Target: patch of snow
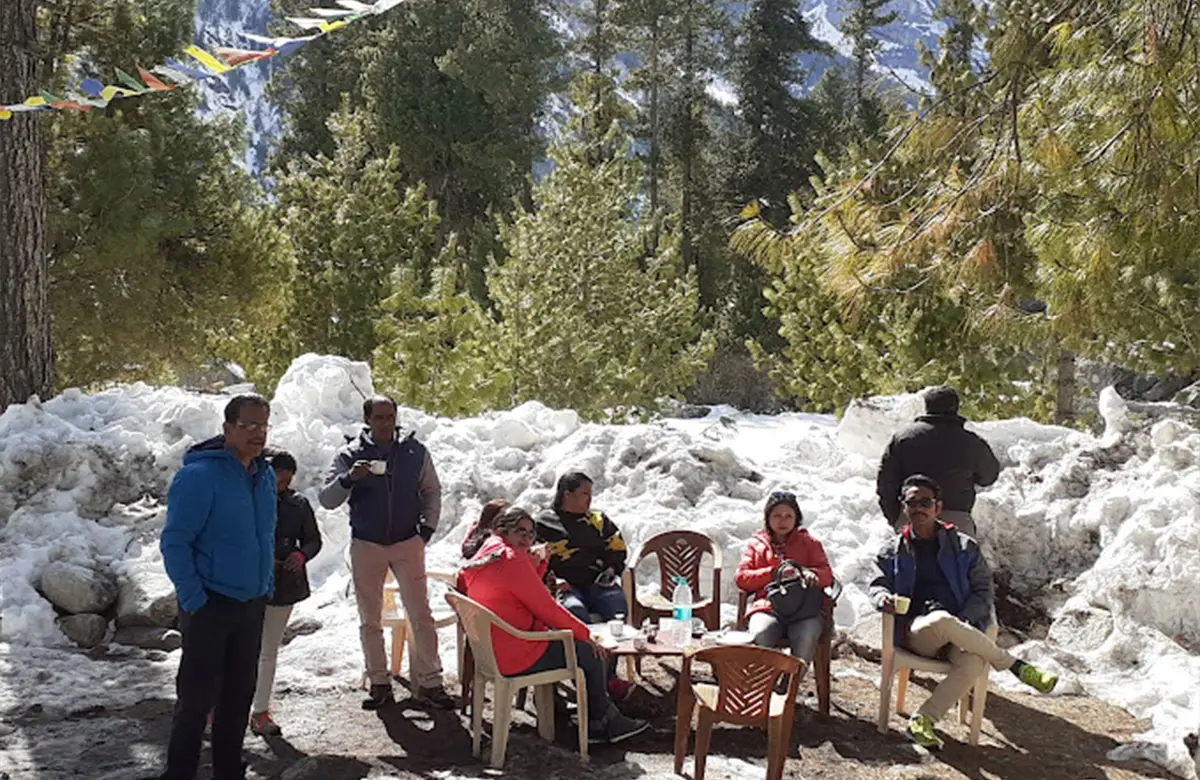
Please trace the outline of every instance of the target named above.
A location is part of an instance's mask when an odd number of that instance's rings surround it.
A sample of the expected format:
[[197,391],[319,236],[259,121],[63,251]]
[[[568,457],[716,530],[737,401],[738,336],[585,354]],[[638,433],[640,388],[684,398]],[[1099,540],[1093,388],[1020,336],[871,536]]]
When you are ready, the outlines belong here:
[[[1152,720],[1152,730],[1117,755],[1148,755],[1187,776],[1181,736],[1197,723],[1196,687],[1200,658],[1188,651],[1200,645],[1200,432],[1176,422],[1113,424],[1103,438],[1020,419],[972,424],[991,444],[1005,467],[997,484],[981,492],[975,514],[984,553],[1017,593],[1054,611],[1049,639],[1018,648],[1023,656],[1062,671],[1062,692],[1085,691]],[[845,628],[873,612],[865,594],[877,549],[890,536],[873,494],[878,455],[892,434],[922,411],[918,395],[859,400],[842,418],[807,414],[754,415],[716,406],[702,419],[663,419],[644,424],[602,425],[535,403],[467,419],[445,419],[402,406],[399,420],[429,446],[444,487],[443,517],[429,550],[429,569],[451,571],[458,562],[458,545],[485,501],[502,497],[535,510],[549,505],[558,475],[580,468],[595,479],[595,504],[615,519],[634,549],[658,532],[686,527],[711,535],[723,552],[725,618],[733,619],[733,572],[747,539],[762,526],[762,502],[776,488],[796,492],[809,530],[822,541],[845,588],[834,619]],[[55,612],[36,587],[42,569],[53,560],[92,565],[124,578],[147,576],[162,565],[155,552],[167,484],[189,446],[219,431],[224,397],[137,384],[88,395],[72,389],[46,402],[12,406],[0,416],[0,713],[30,706],[118,706],[169,695],[177,656],[120,648],[116,660],[95,661],[70,646],[54,622]],[[361,400],[375,390],[365,363],[307,354],[293,362],[273,398],[270,445],[290,450],[300,463],[295,485],[315,506],[326,546],[309,568],[314,593],[294,614],[319,620],[323,628],[298,638],[282,649],[277,686],[294,690],[346,689],[361,675],[357,617],[348,577],[346,512],[320,510],[315,497],[335,450],[361,429]],[[456,669],[453,631],[439,636],[446,671]],[[638,571],[639,588],[650,587],[655,575],[647,565]],[[435,611],[446,610],[439,586],[432,586]]]

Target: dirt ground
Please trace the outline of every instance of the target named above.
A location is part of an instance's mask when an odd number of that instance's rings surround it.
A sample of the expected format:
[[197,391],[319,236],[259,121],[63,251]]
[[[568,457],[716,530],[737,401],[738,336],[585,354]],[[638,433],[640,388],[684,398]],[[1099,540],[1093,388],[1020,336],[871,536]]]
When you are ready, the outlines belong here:
[[[875,729],[878,666],[854,657],[834,661],[833,711],[828,719],[815,714],[815,691],[809,679],[802,687],[806,705],[799,709],[784,777],[838,780],[1026,779],[1059,780],[1166,778],[1170,775],[1152,764],[1109,762],[1105,753],[1147,726],[1120,710],[1088,698],[1015,695],[991,691],[980,746],[966,745],[967,729],[948,717],[941,724],[947,747],[934,755],[913,747],[900,736],[904,718],[893,714],[891,732],[882,736]],[[360,780],[364,778],[439,780],[496,776],[471,755],[469,721],[458,714],[420,708],[398,684],[398,705],[382,713],[364,712],[359,705],[362,694],[349,686],[337,694],[280,693],[275,712],[285,737],[268,741],[248,736],[246,754],[254,780]],[[119,711],[94,710],[54,719],[35,708],[0,728],[0,780],[57,780],[61,778],[132,780],[159,772],[169,729],[171,701],[149,700]],[[618,747],[594,747],[588,765],[578,761],[566,702],[560,703],[555,744],[540,741],[531,713],[517,714],[509,744],[505,775],[523,780],[645,780],[671,774],[677,662],[647,663],[642,686],[626,708],[630,714],[652,719],[653,730]],[[766,752],[765,731],[719,727],[712,739],[711,757],[706,775],[711,780],[762,775]],[[910,708],[922,701],[933,681],[916,676],[910,689]],[[208,780],[207,749],[199,778]],[[690,755],[684,772],[691,773]]]

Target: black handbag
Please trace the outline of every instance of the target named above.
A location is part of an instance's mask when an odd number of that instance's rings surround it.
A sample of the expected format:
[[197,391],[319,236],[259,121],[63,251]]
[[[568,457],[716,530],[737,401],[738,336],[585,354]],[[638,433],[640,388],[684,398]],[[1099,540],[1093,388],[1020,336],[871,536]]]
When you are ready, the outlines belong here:
[[766,595],[771,604],[775,616],[782,624],[788,624],[820,615],[822,603],[825,595],[824,589],[816,585],[808,587],[798,578],[784,580],[781,575],[783,571],[789,564],[799,571],[801,567],[793,561],[785,561],[777,567],[774,580],[766,586]]

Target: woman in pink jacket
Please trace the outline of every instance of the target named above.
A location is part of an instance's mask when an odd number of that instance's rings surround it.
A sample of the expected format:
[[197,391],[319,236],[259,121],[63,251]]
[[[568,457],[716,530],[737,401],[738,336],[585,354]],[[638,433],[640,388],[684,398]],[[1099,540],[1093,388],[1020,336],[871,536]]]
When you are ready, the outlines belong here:
[[[533,547],[535,531],[534,520],[527,511],[518,507],[508,507],[496,517],[493,533],[468,563],[464,564],[460,578],[468,597],[491,610],[515,628],[527,631],[566,629],[572,631],[579,665],[586,677],[590,743],[616,743],[645,731],[648,723],[629,718],[619,712],[608,696],[606,668],[602,653],[592,640],[588,627],[557,602],[541,580],[547,563],[544,546]],[[561,641],[550,642],[519,639],[493,627],[492,640],[499,672],[506,676],[517,676],[566,667],[565,647]]]
[[[811,664],[822,628],[823,619],[820,615],[786,624],[777,619],[765,590],[782,566],[784,579],[798,577],[811,586],[829,587],[833,582],[833,574],[822,545],[800,525],[803,519],[795,494],[788,492],[774,492],[768,499],[764,513],[764,529],[757,532],[748,543],[735,577],[737,587],[753,595],[748,610],[749,630],[754,636],[755,645],[778,648],[785,638],[793,656],[803,661],[806,669]],[[789,561],[795,563],[799,568],[792,567]]]

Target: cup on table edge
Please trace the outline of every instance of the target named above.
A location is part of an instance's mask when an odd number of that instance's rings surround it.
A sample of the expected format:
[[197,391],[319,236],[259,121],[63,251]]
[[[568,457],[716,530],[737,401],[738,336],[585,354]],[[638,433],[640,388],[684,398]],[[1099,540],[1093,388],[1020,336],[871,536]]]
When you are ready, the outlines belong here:
[[614,639],[620,639],[623,637],[625,628],[624,615],[618,615],[613,619],[608,622],[607,627],[610,634]]
[[911,601],[910,597],[895,595],[893,597],[893,610],[895,615],[905,615],[909,610],[911,605]]

